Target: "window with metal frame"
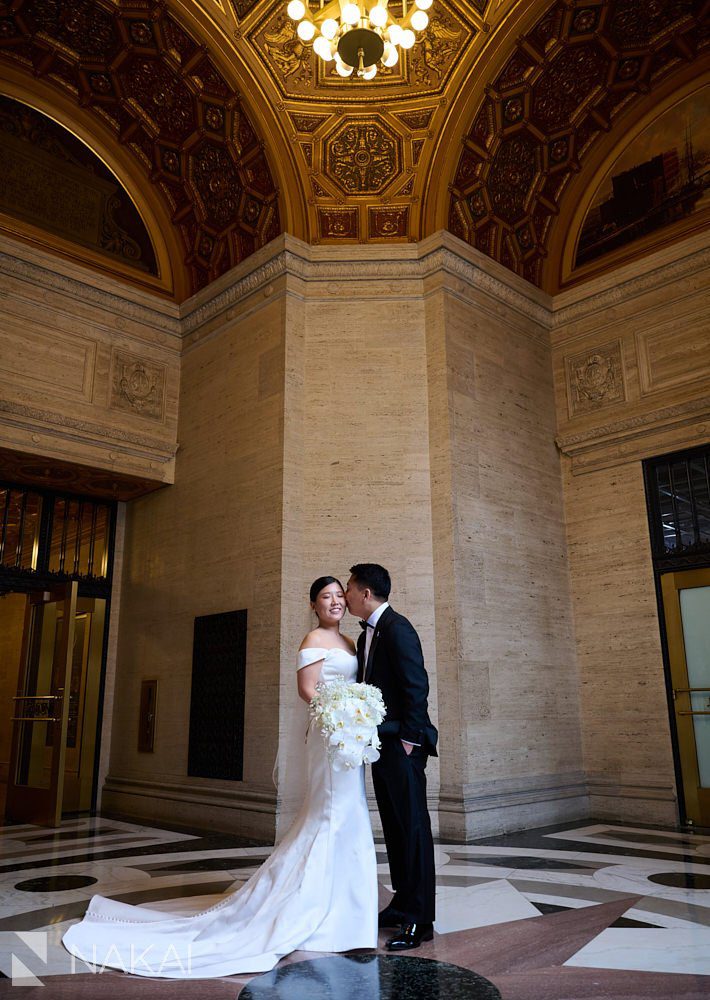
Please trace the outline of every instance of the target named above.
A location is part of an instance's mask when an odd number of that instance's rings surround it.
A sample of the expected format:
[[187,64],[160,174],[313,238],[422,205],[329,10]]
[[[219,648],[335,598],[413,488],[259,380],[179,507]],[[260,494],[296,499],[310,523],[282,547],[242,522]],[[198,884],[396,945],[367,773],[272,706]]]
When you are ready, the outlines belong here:
[[645,467],[653,550],[655,558],[706,552],[710,552],[710,445],[705,447],[646,461]]

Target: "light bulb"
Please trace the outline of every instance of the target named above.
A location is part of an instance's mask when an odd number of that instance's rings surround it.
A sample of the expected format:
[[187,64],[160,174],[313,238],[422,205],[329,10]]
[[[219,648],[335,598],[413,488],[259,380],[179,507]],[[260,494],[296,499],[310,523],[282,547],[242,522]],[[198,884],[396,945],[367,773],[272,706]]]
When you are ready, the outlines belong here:
[[403,29],[399,43],[402,48],[407,49],[412,48],[415,43],[416,39],[414,32],[410,29]]
[[417,31],[423,31],[427,26],[429,22],[429,18],[425,11],[417,8],[411,15],[411,26]]
[[335,37],[338,31],[338,22],[332,18],[327,18],[321,26],[321,33],[326,39],[331,40]]
[[401,38],[403,33],[402,29],[398,24],[394,23],[388,29],[386,33],[389,40],[394,46],[401,44]]
[[377,72],[377,66],[374,64],[365,69],[361,77],[366,80],[370,80],[374,78]]
[[360,19],[360,7],[356,4],[351,2],[346,4],[342,9],[342,18],[345,23],[352,25],[357,24]]
[[392,43],[385,43],[382,59],[383,65],[387,67],[393,67],[398,62],[399,56],[397,49]]
[[383,27],[387,24],[388,16],[386,9],[379,4],[378,4],[370,9],[369,14],[370,22],[377,27]]
[[298,36],[303,42],[308,42],[315,36],[315,26],[311,21],[303,20],[298,24],[297,31]]
[[428,10],[432,6],[433,0],[415,0],[415,4],[419,9],[424,10]]
[[325,61],[327,62],[333,59],[333,55],[330,43],[326,38],[321,35],[314,40],[313,46],[315,53]]
[[345,78],[350,76],[353,72],[353,67],[347,65],[341,60],[337,60],[335,66],[336,71],[340,76]]
[[305,6],[302,0],[290,0],[287,9],[288,16],[294,20],[300,21],[305,12]]

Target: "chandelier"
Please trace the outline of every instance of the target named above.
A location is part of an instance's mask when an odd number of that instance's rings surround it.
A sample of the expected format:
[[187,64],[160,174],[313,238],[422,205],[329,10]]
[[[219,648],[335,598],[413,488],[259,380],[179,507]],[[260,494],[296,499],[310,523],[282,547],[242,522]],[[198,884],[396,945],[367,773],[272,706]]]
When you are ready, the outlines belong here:
[[411,49],[416,41],[416,32],[424,31],[430,21],[427,12],[434,0],[415,0],[408,12],[406,0],[402,0],[402,17],[396,18],[388,9],[388,0],[331,0],[327,3],[321,0],[319,9],[311,10],[308,0],[290,0],[287,7],[288,16],[297,22],[297,35],[303,43],[312,43],[316,54],[326,63],[334,61],[336,72],[343,78],[351,77],[354,71],[358,77],[369,81],[376,76],[378,63],[385,67],[394,67],[399,59],[399,49]]

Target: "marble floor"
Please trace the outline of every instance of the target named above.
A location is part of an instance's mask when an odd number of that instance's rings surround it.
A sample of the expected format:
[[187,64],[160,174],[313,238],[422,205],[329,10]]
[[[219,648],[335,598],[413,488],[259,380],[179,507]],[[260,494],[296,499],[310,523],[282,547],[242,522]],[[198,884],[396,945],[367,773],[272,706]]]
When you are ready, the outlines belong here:
[[[98,817],[68,820],[55,830],[19,825],[0,827],[0,987],[42,988],[44,998],[175,996],[255,999],[304,997],[310,1000],[440,1000],[646,1000],[710,1000],[710,836],[635,825],[583,822],[484,839],[468,845],[437,843],[437,915],[435,940],[404,956],[389,956],[384,949],[330,957],[295,952],[269,974],[196,981],[147,979],[108,969],[98,975],[63,949],[60,939],[70,923],[80,918],[94,892],[178,915],[208,907],[241,884],[268,855],[269,848],[248,845],[227,834],[188,833]],[[391,896],[384,847],[377,845],[382,904]]]

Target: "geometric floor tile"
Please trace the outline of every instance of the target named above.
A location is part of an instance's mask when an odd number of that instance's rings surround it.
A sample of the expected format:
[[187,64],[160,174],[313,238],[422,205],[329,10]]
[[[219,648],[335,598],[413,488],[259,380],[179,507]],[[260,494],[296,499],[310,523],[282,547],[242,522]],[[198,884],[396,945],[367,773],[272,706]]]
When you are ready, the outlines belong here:
[[456,931],[539,916],[541,912],[504,878],[465,888],[444,888],[437,893],[437,912],[435,927],[436,933],[447,934]]
[[[624,969],[654,972],[681,973],[710,976],[710,928],[693,927],[689,930],[676,928],[654,928],[646,929],[610,928],[602,932],[567,961],[565,965],[612,969]],[[707,984],[708,997],[710,997],[710,979]]]
[[[328,986],[303,995],[305,1000],[361,1000],[353,983],[333,970],[357,970],[356,982],[377,971],[380,984],[393,979],[401,991],[417,959],[425,977],[445,968],[452,982],[491,983],[504,1000],[710,1000],[710,863],[710,837],[689,831],[590,821],[484,838],[470,844],[437,844],[437,915],[435,939],[396,961],[383,948],[390,931],[381,933],[378,951],[325,956],[296,951],[281,961],[272,975],[293,987],[304,970]],[[0,827],[0,853],[13,852],[0,867],[0,992],[9,990],[13,954],[31,968],[32,949],[18,943],[18,933],[44,933],[48,952],[37,973],[43,985],[42,1000],[154,1000],[234,1000],[250,982],[256,996],[258,977],[249,974],[213,980],[172,980],[126,975],[114,969],[81,975],[60,940],[69,923],[81,917],[94,890],[125,902],[142,903],[165,912],[190,914],[232,890],[269,855],[271,849],[225,834],[179,831],[98,817],[67,820],[55,833],[30,825]],[[381,908],[391,897],[384,845],[378,840]],[[449,1000],[438,986],[413,994],[417,1000]],[[282,971],[300,963],[299,974]],[[300,998],[299,992],[289,992],[288,1000]],[[26,892],[14,888],[24,881]]]

